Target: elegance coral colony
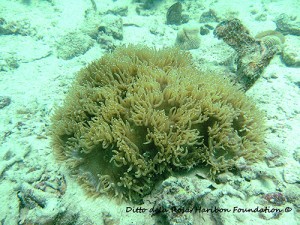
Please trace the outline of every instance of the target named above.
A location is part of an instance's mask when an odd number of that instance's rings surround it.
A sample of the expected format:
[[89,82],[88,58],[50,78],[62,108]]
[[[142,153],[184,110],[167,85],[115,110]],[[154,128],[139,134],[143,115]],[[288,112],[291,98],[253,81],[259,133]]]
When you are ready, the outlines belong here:
[[199,72],[193,65],[190,54],[174,48],[169,48],[157,50],[141,46],[131,46],[125,47],[120,47],[113,52],[92,63],[80,71],[62,106],[57,109],[52,119],[52,143],[57,159],[65,163],[90,195],[97,196],[103,193],[138,202],[153,189],[156,182],[167,177],[173,171],[188,170],[198,166],[209,166],[211,175],[234,168],[236,161],[242,158],[249,164],[263,157],[263,141],[264,135],[263,117],[261,113],[249,99],[226,79],[215,74]]

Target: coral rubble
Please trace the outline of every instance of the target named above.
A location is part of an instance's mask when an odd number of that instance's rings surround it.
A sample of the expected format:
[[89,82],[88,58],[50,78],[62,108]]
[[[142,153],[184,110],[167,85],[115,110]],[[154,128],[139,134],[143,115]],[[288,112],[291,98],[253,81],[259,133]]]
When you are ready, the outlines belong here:
[[297,21],[297,17],[291,17],[284,13],[282,14],[281,14],[275,18],[275,22],[277,27],[277,30],[283,33],[284,34],[288,34],[293,35],[300,36],[300,23],[298,19]]
[[237,80],[242,86],[246,90],[250,88],[260,76],[264,69],[270,62],[274,55],[280,50],[277,45],[271,44],[266,46],[265,42],[258,40],[251,36],[247,28],[243,26],[240,20],[236,19],[229,19],[231,20],[226,20],[218,24],[214,31],[215,36],[220,39],[221,39],[235,50],[238,54],[237,59]]
[[207,180],[203,182],[196,178],[191,178],[185,177],[181,178],[169,177],[160,185],[157,196],[154,202],[153,207],[153,214],[158,221],[164,219],[166,224],[172,224],[176,225],[183,224],[193,224],[193,215],[198,208],[200,208],[201,200],[207,193],[211,192],[210,186],[210,182]]
[[168,9],[166,17],[166,23],[169,24],[173,24],[180,25],[182,22],[182,4],[179,2],[177,2],[174,4]]
[[28,36],[32,36],[36,35],[36,29],[31,27],[31,26],[28,20],[12,21],[7,21],[3,18],[0,18],[0,35],[17,35]]
[[264,134],[263,117],[261,113],[249,99],[226,79],[211,73],[199,72],[192,63],[191,56],[188,52],[181,52],[175,48],[156,50],[140,46],[117,47],[113,52],[92,63],[80,71],[62,107],[57,108],[52,118],[52,143],[57,159],[65,163],[75,177],[92,196],[97,196],[103,193],[128,199],[134,202],[141,202],[143,196],[149,194],[157,182],[169,176],[172,171],[188,170],[197,166],[208,166],[212,176],[221,171],[233,169],[238,160],[242,159],[249,163],[262,159],[264,151]]
[[200,23],[215,22],[219,22],[220,20],[220,19],[217,15],[217,14],[214,10],[210,9],[207,11],[202,13],[199,20]]
[[285,41],[285,36],[281,33],[277,31],[272,30],[269,30],[258,33],[255,37],[255,39],[260,40],[262,45],[265,49],[269,49],[274,47],[278,48],[278,52],[281,52],[283,48],[283,45]]
[[195,26],[187,25],[178,31],[175,44],[177,46],[181,49],[183,50],[187,50],[196,49],[200,47],[200,32],[199,27]]
[[89,36],[98,43],[100,44],[101,48],[111,51],[112,50],[118,45],[120,44],[122,39],[123,39],[123,21],[121,16],[117,15],[110,14],[100,15],[96,13],[87,13],[83,24],[80,29],[81,32],[88,35]]
[[290,35],[290,36],[287,37],[287,40],[285,44],[284,49],[282,52],[282,60],[285,64],[286,66],[291,67],[295,67],[299,68],[300,66],[300,39],[299,37]]
[[66,34],[58,41],[56,46],[57,54],[58,57],[67,60],[71,59],[77,56],[79,56],[85,53],[90,49],[93,44],[92,40],[89,36],[77,31],[73,31],[75,32],[70,32]]
[[7,106],[10,105],[11,101],[11,98],[7,96],[0,96],[0,109],[2,109]]

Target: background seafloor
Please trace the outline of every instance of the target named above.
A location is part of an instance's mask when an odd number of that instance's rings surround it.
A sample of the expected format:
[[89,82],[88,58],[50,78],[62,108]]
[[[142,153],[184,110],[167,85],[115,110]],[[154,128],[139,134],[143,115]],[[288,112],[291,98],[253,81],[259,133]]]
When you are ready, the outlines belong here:
[[[71,177],[66,169],[55,161],[50,145],[49,134],[49,120],[55,105],[61,104],[68,89],[74,78],[76,71],[121,44],[144,44],[150,46],[161,47],[174,45],[177,32],[182,25],[166,25],[166,11],[176,1],[147,1],[155,3],[148,5],[143,1],[80,0],[76,1],[40,0],[0,0],[0,7],[0,206],[0,224],[108,224],[163,224],[167,222],[174,224],[287,224],[292,225],[300,223],[300,138],[300,20],[299,15],[300,5],[298,0],[277,0],[233,1],[218,0],[212,1],[181,1],[184,14],[188,16],[190,21],[202,28],[200,48],[191,51],[198,67],[228,71],[226,63],[233,50],[220,40],[216,39],[208,28],[214,27],[222,20],[233,16],[239,18],[253,35],[263,31],[276,29],[276,20],[283,12],[290,21],[287,25],[284,50],[289,57],[283,61],[281,55],[276,55],[261,77],[247,93],[267,115],[267,154],[264,161],[249,167],[239,175],[225,173],[219,176],[218,185],[199,174],[191,174],[186,177],[170,178],[167,183],[179,186],[183,183],[191,183],[191,189],[185,197],[193,198],[194,193],[210,194],[204,205],[222,209],[266,207],[283,209],[291,212],[271,213],[185,213],[181,216],[160,213],[153,215],[148,212],[126,212],[126,207],[138,207],[127,203],[122,203],[103,197],[94,200],[86,197],[83,191]],[[141,206],[149,210],[155,197],[155,193]],[[166,196],[176,202],[182,200],[177,196]],[[199,187],[192,186],[199,183]]]

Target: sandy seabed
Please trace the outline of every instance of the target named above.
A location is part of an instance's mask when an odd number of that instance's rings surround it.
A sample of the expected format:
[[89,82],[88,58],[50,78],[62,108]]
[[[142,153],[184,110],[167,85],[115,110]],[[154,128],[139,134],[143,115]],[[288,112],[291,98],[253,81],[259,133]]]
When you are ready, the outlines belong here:
[[[255,84],[246,92],[267,115],[267,153],[264,161],[249,167],[251,171],[237,175],[230,173],[224,175],[226,181],[209,189],[215,193],[211,208],[202,207],[202,211],[198,208],[196,213],[184,208],[165,209],[153,208],[153,195],[141,206],[119,201],[102,196],[96,199],[88,198],[82,189],[71,176],[66,168],[55,160],[50,143],[49,133],[50,119],[55,106],[61,104],[78,70],[118,45],[131,43],[160,48],[174,45],[178,30],[182,25],[166,25],[166,11],[175,2],[168,0],[159,2],[149,9],[144,9],[142,4],[128,0],[122,1],[81,0],[77,1],[35,0],[30,1],[12,0],[1,0],[0,5],[0,73],[0,124],[0,218],[1,224],[134,224],[163,224],[167,221],[160,217],[165,214],[170,224],[216,224],[299,224],[300,190],[300,107],[300,69],[296,66],[288,66],[283,62],[280,54],[276,55]],[[221,20],[233,16],[239,18],[254,36],[259,32],[276,29],[275,18],[283,12],[296,21],[300,10],[298,1],[257,1],[220,1],[182,1],[183,13],[188,15],[190,23],[196,24],[200,27],[206,24],[215,27]],[[213,36],[213,31],[209,30],[207,35],[201,35],[201,43],[199,48],[190,50],[197,66],[229,71],[223,64],[232,52],[231,48]],[[100,32],[89,28],[87,19],[93,10],[104,18],[104,25],[110,28],[109,36],[97,39],[92,32]],[[286,45],[299,49],[300,37],[294,34],[285,34]],[[74,49],[70,50],[61,45],[69,41],[67,35],[73,31],[78,37]],[[199,23],[200,15],[210,10],[215,13],[216,18],[206,22]],[[201,179],[191,172],[188,179]],[[204,186],[208,181],[208,188],[213,182],[207,180],[202,182]],[[179,212],[186,216],[174,219]]]

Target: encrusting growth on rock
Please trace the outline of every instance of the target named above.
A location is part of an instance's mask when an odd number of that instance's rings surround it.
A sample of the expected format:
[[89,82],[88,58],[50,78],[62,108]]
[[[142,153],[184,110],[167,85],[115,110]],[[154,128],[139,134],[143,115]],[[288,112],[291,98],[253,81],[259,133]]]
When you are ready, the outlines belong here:
[[150,193],[156,183],[169,176],[172,171],[188,170],[198,166],[209,166],[212,177],[219,172],[235,168],[236,161],[242,158],[248,163],[262,159],[264,152],[263,148],[264,130],[262,114],[247,97],[227,80],[214,74],[199,72],[192,63],[191,55],[174,48],[156,50],[145,47],[131,45],[127,47],[119,47],[113,53],[105,55],[100,59],[90,64],[79,72],[75,81],[62,106],[57,108],[52,118],[52,143],[57,159],[64,162],[88,193],[95,196],[105,193],[111,196],[117,196],[134,202],[141,203],[144,196]]
[[240,20],[236,19],[229,19],[231,20],[226,20],[217,25],[214,31],[215,36],[220,39],[221,39],[230,46],[237,52],[237,80],[242,86],[247,91],[256,81],[260,76],[266,66],[268,66],[271,60],[276,53],[281,50],[277,45],[273,44],[275,40],[268,39],[264,41],[258,40],[251,36],[247,28],[243,26]]

